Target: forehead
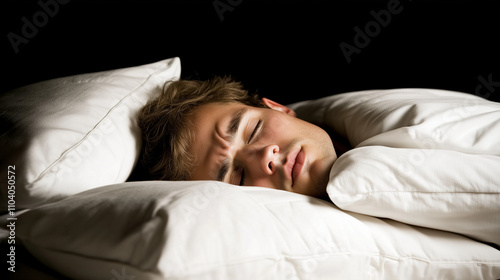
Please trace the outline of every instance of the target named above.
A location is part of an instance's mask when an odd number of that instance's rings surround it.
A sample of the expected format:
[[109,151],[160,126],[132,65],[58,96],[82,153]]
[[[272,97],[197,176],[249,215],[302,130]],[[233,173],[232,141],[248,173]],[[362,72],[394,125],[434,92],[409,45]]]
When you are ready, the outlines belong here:
[[203,128],[210,127],[213,129],[224,122],[229,120],[234,113],[243,108],[253,108],[246,105],[240,103],[232,102],[228,102],[226,103],[211,103],[200,106],[198,108],[194,109],[190,117],[190,121],[193,123],[195,135],[201,134],[197,132],[204,132]]

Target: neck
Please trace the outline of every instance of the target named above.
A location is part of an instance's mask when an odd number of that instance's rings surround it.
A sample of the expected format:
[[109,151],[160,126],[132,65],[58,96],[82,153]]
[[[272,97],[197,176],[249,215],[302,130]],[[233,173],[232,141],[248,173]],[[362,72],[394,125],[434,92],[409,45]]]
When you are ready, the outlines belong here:
[[346,139],[332,129],[328,128],[324,128],[325,130],[329,135],[332,140],[337,156],[338,157],[339,157],[346,152],[352,149],[352,148],[347,139]]

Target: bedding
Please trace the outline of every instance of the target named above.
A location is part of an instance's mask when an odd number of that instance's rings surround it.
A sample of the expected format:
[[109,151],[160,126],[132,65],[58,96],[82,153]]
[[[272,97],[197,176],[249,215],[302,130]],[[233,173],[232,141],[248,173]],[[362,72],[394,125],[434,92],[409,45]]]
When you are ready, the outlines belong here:
[[[234,186],[218,182],[202,181],[181,182],[155,181],[126,182],[137,160],[140,138],[133,117],[147,100],[157,94],[164,82],[179,79],[180,60],[173,58],[146,65],[58,79],[18,89],[0,98],[6,105],[0,119],[10,127],[0,135],[2,165],[17,164],[16,205],[27,210],[16,214],[16,246],[24,248],[47,268],[54,271],[53,278],[68,277],[72,279],[406,279],[500,279],[499,220],[499,183],[494,171],[499,170],[500,142],[499,105],[471,95],[443,90],[423,89],[375,90],[345,93],[289,105],[301,118],[332,129],[348,140],[354,149],[340,156],[332,168],[327,191],[332,202],[272,189]],[[4,227],[0,242],[5,246],[8,233]],[[40,92],[37,100],[26,100],[34,91]],[[7,208],[5,192],[2,188],[2,207]],[[70,172],[63,169],[66,163],[75,163]],[[86,155],[77,161],[74,156],[78,151]],[[96,134],[100,128],[110,133]]]
[[111,185],[93,189],[29,211],[19,216],[18,236],[29,251],[46,265],[73,279],[112,279],[116,274],[136,279],[361,279],[430,279],[495,279],[500,277],[500,251],[457,234],[408,225],[388,219],[382,219],[340,210],[328,202],[298,194],[265,188],[235,186],[217,182],[192,181],[188,182],[144,181]]
[[344,154],[333,166],[327,191],[332,201],[342,209],[375,216],[397,220],[405,223],[459,233],[481,241],[500,245],[500,181],[498,174],[500,167],[500,104],[471,95],[450,91],[430,89],[396,89],[392,90],[375,90],[340,94],[313,101],[305,101],[292,107],[310,121],[330,127],[347,138],[355,149]]
[[[141,141],[140,131],[135,122],[135,115],[144,104],[161,90],[165,82],[178,79],[180,75],[180,61],[177,57],[149,64],[126,68],[59,78],[22,87],[0,95],[0,102],[2,109],[0,116],[1,129],[0,138],[0,161],[2,168],[1,185],[7,186],[7,166],[16,166],[16,198],[15,203],[17,209],[30,208],[66,197],[85,190],[104,185],[125,181],[134,167],[140,153]],[[0,211],[7,210],[7,188],[1,188]]]

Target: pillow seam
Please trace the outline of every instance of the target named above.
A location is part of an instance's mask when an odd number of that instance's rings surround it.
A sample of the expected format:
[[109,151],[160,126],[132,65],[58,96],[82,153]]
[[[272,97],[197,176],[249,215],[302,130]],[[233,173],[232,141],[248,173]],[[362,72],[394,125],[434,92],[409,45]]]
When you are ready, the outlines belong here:
[[139,89],[143,87],[146,83],[152,79],[156,79],[156,75],[164,70],[164,68],[161,68],[151,73],[144,79],[142,83],[129,92],[126,96],[123,97],[107,111],[105,115],[78,141],[70,147],[64,151],[61,155],[39,174],[34,180],[28,183],[28,185],[32,185],[40,180],[55,166],[59,164],[66,155],[75,149],[83,143],[83,141],[87,139],[92,132],[99,128],[105,119],[107,119],[111,112],[115,111],[117,107],[118,107],[122,104]]

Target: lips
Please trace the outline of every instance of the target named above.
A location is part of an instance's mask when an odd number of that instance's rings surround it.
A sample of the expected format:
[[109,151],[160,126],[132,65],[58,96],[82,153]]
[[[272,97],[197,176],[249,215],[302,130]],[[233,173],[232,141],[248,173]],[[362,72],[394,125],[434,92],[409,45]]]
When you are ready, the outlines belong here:
[[304,165],[305,159],[305,154],[303,150],[301,149],[297,155],[295,159],[295,163],[293,168],[292,171],[292,179],[294,183],[300,174]]
[[298,149],[298,150],[291,152],[287,157],[286,166],[285,164],[285,169],[287,177],[291,180],[292,184],[291,185],[293,186],[301,171],[304,164],[305,156],[305,155],[302,149]]

